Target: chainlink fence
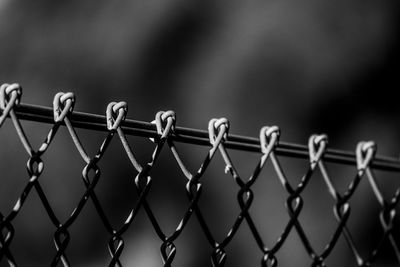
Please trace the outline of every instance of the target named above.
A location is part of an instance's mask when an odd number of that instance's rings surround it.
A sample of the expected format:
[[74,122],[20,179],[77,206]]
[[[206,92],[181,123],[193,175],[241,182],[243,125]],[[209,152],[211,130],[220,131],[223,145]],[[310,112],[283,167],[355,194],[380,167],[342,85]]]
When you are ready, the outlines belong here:
[[[400,188],[382,189],[383,181],[379,180],[375,171],[400,172],[400,162],[395,159],[376,155],[376,145],[372,142],[358,142],[355,153],[327,148],[327,135],[312,135],[309,139],[308,146],[279,142],[280,132],[278,126],[262,127],[259,139],[229,134],[229,121],[225,118],[211,119],[207,131],[176,127],[174,111],[158,112],[153,122],[149,123],[126,119],[128,105],[124,102],[112,102],[108,105],[105,116],[73,111],[75,100],[73,93],[59,93],[54,97],[53,108],[23,104],[19,103],[22,91],[18,84],[3,84],[0,90],[0,107],[2,111],[0,128],[11,127],[20,141],[28,157],[26,166],[28,177],[18,197],[8,209],[0,211],[0,266],[19,266],[20,259],[13,254],[13,241],[19,232],[13,224],[29,201],[29,197],[35,191],[52,224],[54,245],[49,257],[49,266],[75,266],[68,256],[70,242],[74,237],[71,231],[88,203],[92,203],[98,215],[97,220],[107,232],[108,240],[104,245],[110,250],[108,260],[103,266],[125,266],[122,256],[131,252],[123,248],[130,242],[135,242],[134,238],[125,239],[126,232],[131,229],[139,216],[147,217],[159,240],[161,255],[158,266],[174,266],[174,260],[179,253],[176,243],[187,228],[188,222],[197,221],[209,250],[208,261],[213,266],[226,266],[227,259],[233,256],[228,251],[239,230],[245,227],[249,228],[248,237],[256,246],[261,266],[278,266],[283,259],[280,253],[290,236],[296,234],[302,246],[298,248],[308,254],[310,266],[326,266],[329,258],[338,246],[345,246],[352,256],[352,266],[374,266],[376,260],[388,254],[382,250],[390,250],[393,266],[400,264],[398,223],[395,210],[399,208]],[[65,125],[70,137],[84,164],[82,172],[83,192],[76,201],[76,205],[65,219],[60,217],[45,192],[41,178],[46,162],[43,158],[59,131]],[[134,171],[132,184],[138,196],[129,206],[129,212],[125,219],[118,224],[112,223],[96,191],[101,177],[101,163],[113,138],[120,143]],[[166,231],[151,205],[149,196],[154,181],[152,171],[160,162],[160,153],[165,150],[171,152],[185,180],[186,202],[183,214],[173,231]],[[227,232],[215,234],[199,203],[205,190],[203,180],[209,167],[217,157],[222,160],[225,171],[235,182],[235,205],[239,210]],[[326,187],[319,190],[331,198],[330,213],[336,220],[334,228],[326,230],[331,234],[325,245],[316,247],[305,228],[305,222],[300,219],[304,207],[312,204],[304,201],[303,196],[312,179],[318,172]],[[280,207],[286,207],[287,220],[281,222],[278,238],[263,235],[265,226],[253,218],[258,216],[251,208],[256,197],[256,180],[265,179],[265,167],[271,171],[267,178],[278,180],[285,195],[285,200]],[[367,251],[360,251],[360,242],[355,239],[349,221],[355,211],[351,209],[351,200],[362,184],[367,184],[379,209],[375,216],[364,220],[379,220],[378,226],[370,231],[380,236]],[[208,148],[197,170],[193,171],[188,168],[182,155],[177,148],[182,143],[191,146],[204,146]],[[251,173],[245,177],[240,175],[232,159],[232,151],[257,152],[259,156]],[[89,155],[77,132],[78,128],[107,132],[95,155]],[[42,144],[33,146],[20,120],[52,124]],[[153,144],[150,160],[146,162],[139,161],[127,135],[150,138]],[[289,178],[282,162],[283,158],[307,159],[307,167],[295,182]],[[331,163],[341,166],[351,166],[353,175],[345,187],[338,189],[329,167]],[[260,195],[272,194],[268,188],[262,188]],[[4,188],[8,186],[0,179],[0,186]],[[278,204],[266,201],[265,206]],[[0,172],[6,177],[7,168]],[[5,121],[13,122],[6,126]]]

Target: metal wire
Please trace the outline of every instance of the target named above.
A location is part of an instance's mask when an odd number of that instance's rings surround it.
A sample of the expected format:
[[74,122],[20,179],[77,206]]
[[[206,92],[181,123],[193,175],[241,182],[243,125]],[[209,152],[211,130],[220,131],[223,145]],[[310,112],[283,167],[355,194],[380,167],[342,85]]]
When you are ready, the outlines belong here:
[[[247,224],[260,252],[260,266],[277,266],[279,261],[277,254],[285,243],[290,233],[296,232],[311,261],[311,266],[326,266],[326,261],[337,244],[339,238],[343,235],[353,256],[356,266],[371,266],[376,260],[384,245],[389,244],[400,265],[399,239],[393,233],[395,216],[400,200],[400,188],[391,196],[385,196],[378,185],[374,169],[400,171],[400,162],[396,159],[376,155],[376,145],[372,142],[359,142],[354,153],[346,151],[327,149],[327,135],[311,135],[307,146],[280,142],[280,129],[276,126],[266,126],[261,129],[259,139],[229,134],[229,121],[225,118],[210,120],[207,131],[177,127],[174,111],[161,111],[156,114],[154,123],[150,123],[126,119],[127,113],[127,102],[112,102],[107,106],[106,116],[77,112],[73,111],[76,98],[73,93],[59,93],[55,96],[52,108],[24,104],[20,104],[22,89],[18,84],[5,84],[0,87],[0,129],[6,119],[10,118],[18,136],[28,156],[27,167],[28,181],[10,212],[6,214],[0,213],[0,263],[6,261],[9,266],[18,266],[10,246],[15,234],[13,223],[31,193],[35,190],[55,229],[53,234],[55,253],[49,266],[71,266],[67,253],[70,237],[69,229],[74,224],[89,200],[93,203],[101,221],[109,236],[108,247],[110,255],[108,266],[123,266],[120,259],[125,243],[123,236],[135,219],[140,209],[144,210],[161,243],[160,250],[163,266],[172,266],[177,250],[175,243],[192,218],[196,218],[212,250],[210,257],[213,266],[224,266],[228,255],[226,250],[243,224]],[[64,124],[85,166],[82,171],[82,179],[85,189],[76,206],[65,220],[61,221],[56,215],[42,188],[39,179],[43,171],[45,163],[41,158],[47,151],[58,131]],[[98,198],[95,190],[100,178],[100,168],[98,164],[106,153],[110,143],[116,137],[118,138],[135,171],[134,185],[138,196],[128,215],[120,225],[115,226],[111,224]],[[163,228],[147,199],[152,186],[152,170],[159,162],[160,152],[169,149],[186,179],[186,189],[188,203],[174,230],[168,233]],[[240,209],[231,226],[221,239],[217,239],[210,230],[210,226],[198,204],[203,191],[202,178],[213,159],[218,153],[223,159],[225,172],[231,175],[236,184],[237,204]],[[289,220],[283,223],[282,232],[275,242],[267,244],[259,231],[250,211],[254,197],[253,187],[268,160],[272,163],[272,168],[287,196],[285,202]],[[304,203],[302,195],[311,178],[316,172],[320,172],[330,195],[334,201],[333,213],[337,221],[337,225],[324,247],[317,248],[312,244],[299,219]],[[365,176],[380,208],[379,219],[383,232],[380,239],[368,253],[361,253],[347,224],[351,214],[350,201]],[[190,171],[184,163],[175,143],[180,142],[209,146],[208,150],[196,171]],[[247,179],[241,176],[232,162],[229,149],[235,149],[257,152],[261,154],[251,174]],[[337,190],[326,166],[327,161],[355,166],[354,177],[343,192]],[[281,156],[309,159],[308,165],[297,186],[290,183],[280,163]],[[19,120],[28,120],[52,124],[41,146],[36,150],[30,143]],[[106,134],[96,154],[92,156],[87,153],[76,132],[75,128],[81,128],[104,131]],[[152,155],[147,162],[140,162],[135,156],[134,150],[127,140],[126,135],[134,135],[152,138],[154,143]]]
[[[21,120],[27,120],[52,124],[54,122],[52,108],[27,104],[20,104],[14,107],[15,112]],[[106,116],[74,111],[68,116],[73,127],[102,131],[107,131],[106,122]],[[175,126],[175,130],[169,137],[175,141],[205,146],[209,146],[208,132],[203,130]],[[132,135],[153,138],[158,138],[158,136],[155,125],[151,123],[129,119],[122,121],[121,128],[126,135]],[[259,139],[252,137],[230,134],[225,143],[225,148],[254,152],[260,152],[260,148]],[[308,159],[308,146],[280,141],[274,153],[280,156]],[[353,165],[356,163],[356,157],[354,152],[328,148],[322,157],[326,162],[330,162],[342,164]],[[374,169],[393,171],[400,171],[400,160],[396,158],[381,155],[377,155],[371,164]]]

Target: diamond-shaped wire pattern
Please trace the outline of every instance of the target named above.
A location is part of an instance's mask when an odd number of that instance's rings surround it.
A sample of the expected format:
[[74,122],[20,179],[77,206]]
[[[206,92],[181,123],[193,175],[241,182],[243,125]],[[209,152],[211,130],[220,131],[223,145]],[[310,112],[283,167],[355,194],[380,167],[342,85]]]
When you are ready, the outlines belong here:
[[[67,253],[71,237],[70,229],[90,200],[93,204],[101,222],[108,234],[108,248],[110,256],[107,266],[122,266],[120,258],[124,251],[124,235],[136,218],[140,209],[144,211],[159,239],[161,256],[160,266],[173,266],[175,256],[178,252],[175,243],[191,220],[197,220],[211,248],[210,258],[212,266],[224,266],[229,255],[226,251],[240,228],[247,224],[251,234],[260,251],[260,266],[278,266],[280,260],[277,254],[285,243],[290,233],[296,233],[311,261],[311,266],[326,266],[326,261],[338,243],[339,238],[343,237],[354,257],[354,266],[372,266],[384,246],[391,247],[400,265],[399,237],[394,235],[396,211],[399,205],[400,187],[393,196],[385,196],[378,184],[374,169],[376,147],[373,142],[360,142],[357,146],[353,163],[355,175],[343,193],[337,189],[325,163],[337,155],[327,155],[327,135],[311,135],[307,150],[308,166],[298,184],[294,185],[289,182],[280,162],[281,157],[279,144],[280,130],[275,126],[261,128],[259,139],[259,151],[261,155],[250,175],[240,176],[228,152],[230,148],[242,149],[239,140],[229,144],[229,121],[224,118],[211,120],[208,129],[208,138],[209,148],[197,170],[193,172],[188,169],[177,148],[176,120],[174,111],[159,111],[153,123],[157,132],[148,134],[148,126],[142,128],[143,132],[137,131],[138,135],[150,137],[153,142],[153,148],[150,160],[146,162],[139,162],[126,136],[131,133],[124,125],[127,114],[127,102],[111,102],[107,108],[105,121],[98,117],[91,121],[93,130],[100,129],[106,132],[104,139],[95,155],[89,156],[70,119],[74,114],[75,97],[73,93],[58,93],[54,99],[52,111],[53,122],[43,143],[36,149],[31,144],[19,120],[35,117],[27,111],[23,116],[16,112],[20,106],[21,88],[18,84],[3,84],[0,89],[0,127],[9,118],[28,156],[27,167],[28,180],[10,211],[0,211],[0,263],[6,263],[10,266],[18,266],[18,259],[14,257],[11,245],[16,231],[13,225],[30,194],[36,192],[55,229],[53,236],[54,252],[50,266],[71,266]],[[62,212],[70,215],[62,222],[57,216],[41,185],[40,178],[46,163],[42,159],[62,126],[66,127],[84,165],[82,176],[84,191],[73,210]],[[96,187],[101,177],[99,163],[107,152],[107,148],[115,136],[123,148],[136,174],[133,185],[137,193],[137,200],[131,205],[128,215],[120,225],[112,225],[96,193]],[[229,229],[221,240],[216,240],[199,204],[203,190],[202,179],[213,159],[218,153],[222,157],[225,170],[235,181],[237,199],[236,203],[240,210],[231,223]],[[181,218],[172,232],[166,234],[148,199],[149,193],[152,189],[153,176],[152,170],[160,161],[159,154],[165,150],[170,151],[185,179],[188,202]],[[268,161],[272,166],[274,177],[278,179],[286,195],[286,205],[288,220],[282,223],[282,231],[275,242],[266,242],[260,231],[261,225],[255,221],[251,209],[255,195],[254,185]],[[337,222],[335,229],[328,229],[333,233],[324,247],[315,248],[299,220],[304,204],[302,193],[316,171],[320,173],[331,197],[334,202],[333,215]],[[379,221],[382,232],[381,238],[368,254],[359,252],[359,245],[353,237],[348,222],[352,214],[350,201],[362,182],[368,183],[380,208]],[[204,139],[193,143],[188,135],[179,137],[189,144],[204,143]]]

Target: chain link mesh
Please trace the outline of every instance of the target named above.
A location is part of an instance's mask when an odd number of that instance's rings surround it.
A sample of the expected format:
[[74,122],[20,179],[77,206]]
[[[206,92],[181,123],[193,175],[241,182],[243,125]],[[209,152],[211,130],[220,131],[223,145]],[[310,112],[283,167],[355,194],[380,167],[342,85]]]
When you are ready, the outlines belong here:
[[[163,266],[172,266],[177,250],[175,244],[190,220],[197,220],[212,250],[210,257],[213,266],[224,266],[228,255],[226,250],[240,228],[246,223],[260,251],[261,266],[278,266],[279,260],[277,254],[284,244],[291,232],[297,233],[306,252],[309,256],[313,266],[326,266],[326,260],[331,254],[342,235],[354,257],[354,266],[371,266],[374,262],[385,244],[389,244],[397,259],[397,264],[400,264],[399,238],[393,235],[395,215],[399,205],[400,187],[393,196],[385,196],[378,185],[372,164],[375,158],[376,148],[374,142],[360,142],[356,147],[354,177],[345,190],[341,192],[335,187],[325,163],[328,139],[326,135],[313,135],[309,138],[308,149],[309,160],[307,169],[297,185],[290,182],[281,166],[280,157],[276,152],[279,144],[280,132],[278,126],[264,127],[260,130],[259,142],[261,155],[251,175],[247,179],[240,176],[233,163],[226,145],[229,134],[229,121],[224,118],[211,120],[208,127],[209,149],[197,170],[191,172],[184,163],[172,136],[175,130],[176,117],[173,111],[159,111],[153,123],[156,127],[157,136],[151,136],[154,144],[151,158],[147,163],[138,161],[122,127],[127,114],[127,102],[112,102],[108,105],[106,113],[106,125],[107,133],[96,154],[92,156],[87,153],[69,118],[73,112],[75,98],[73,93],[59,93],[55,96],[53,104],[53,123],[43,143],[36,150],[31,144],[15,111],[19,104],[22,91],[18,84],[3,84],[0,89],[1,127],[6,119],[11,119],[16,132],[29,158],[27,162],[27,172],[29,179],[9,213],[0,212],[0,262],[6,263],[10,266],[17,266],[18,260],[13,255],[11,247],[15,234],[14,222],[32,191],[36,191],[55,229],[53,234],[54,244],[54,255],[51,261],[51,266],[71,266],[67,253],[71,236],[70,229],[90,200],[93,204],[108,234],[109,266],[122,266],[120,258],[124,250],[124,234],[135,219],[140,209],[144,210],[161,243],[160,249]],[[42,188],[40,178],[46,163],[41,159],[50,146],[59,129],[65,124],[69,134],[85,165],[82,171],[82,178],[85,189],[73,210],[65,220],[61,220],[56,215]],[[134,183],[138,196],[137,200],[122,224],[116,226],[111,224],[96,194],[96,189],[100,176],[99,163],[105,154],[112,139],[118,139],[122,146],[132,166],[137,172]],[[182,173],[186,179],[186,190],[188,203],[182,217],[172,232],[165,232],[147,198],[152,186],[152,170],[159,162],[159,155],[164,150],[169,150],[178,164]],[[221,156],[225,165],[225,172],[231,175],[236,184],[237,204],[240,209],[231,226],[222,239],[217,239],[211,232],[211,228],[198,204],[203,191],[202,178],[213,159],[217,154]],[[282,222],[283,230],[275,242],[265,242],[254,220],[250,211],[254,198],[253,186],[267,162],[272,163],[273,169],[286,195],[285,204],[289,218],[287,222]],[[334,202],[333,213],[337,221],[337,225],[325,246],[316,248],[309,239],[299,219],[304,203],[302,194],[309,183],[310,178],[319,171]],[[380,207],[379,220],[383,232],[379,241],[368,254],[361,253],[347,224],[351,214],[350,201],[365,176]]]

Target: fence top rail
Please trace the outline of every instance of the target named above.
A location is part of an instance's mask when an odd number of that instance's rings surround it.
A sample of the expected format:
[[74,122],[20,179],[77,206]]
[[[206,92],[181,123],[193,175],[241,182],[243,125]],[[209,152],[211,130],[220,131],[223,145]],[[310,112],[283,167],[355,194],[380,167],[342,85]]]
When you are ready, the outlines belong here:
[[[19,119],[25,120],[52,124],[54,123],[53,108],[22,103],[14,106],[14,109]],[[106,116],[102,115],[73,111],[69,116],[70,121],[73,126],[78,128],[95,130],[100,131],[107,131],[107,125]],[[206,146],[210,146],[208,132],[203,130],[182,127],[176,126],[170,138],[175,141]],[[153,123],[129,119],[122,121],[122,128],[125,134],[130,135],[154,138],[158,137],[156,127]],[[260,143],[259,138],[237,135],[233,134],[229,134],[224,144],[226,148],[252,152],[261,152]],[[275,154],[283,156],[308,159],[309,155],[307,146],[303,145],[280,141],[275,150]],[[356,164],[356,156],[354,152],[328,148],[323,156],[324,161],[328,162],[351,165]],[[375,169],[390,171],[400,172],[400,160],[396,158],[380,155],[376,155],[370,166]]]

